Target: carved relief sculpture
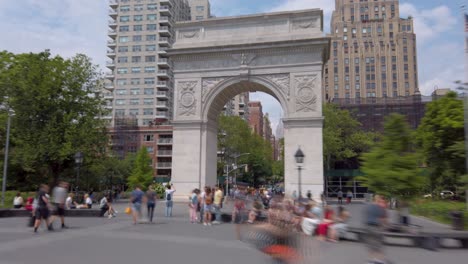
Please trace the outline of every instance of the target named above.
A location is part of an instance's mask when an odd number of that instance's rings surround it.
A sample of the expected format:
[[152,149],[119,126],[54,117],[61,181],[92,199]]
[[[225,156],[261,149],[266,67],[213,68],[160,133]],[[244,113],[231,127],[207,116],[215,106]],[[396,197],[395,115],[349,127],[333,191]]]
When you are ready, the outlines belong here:
[[227,78],[220,77],[216,77],[218,78],[204,78],[202,82],[202,102],[205,102],[207,94],[221,82],[225,80]]
[[313,18],[311,19],[305,20],[301,20],[293,21],[292,24],[292,29],[295,30],[302,30],[306,29],[315,28],[319,26],[317,25],[319,20],[318,18]]
[[240,62],[241,67],[242,66],[246,66],[248,65],[255,59],[256,55],[252,53],[243,53],[239,54],[233,54],[232,56],[236,61]]
[[190,81],[186,82],[180,82],[178,83],[180,91],[178,106],[179,104],[179,115],[182,116],[186,116],[195,115],[196,113],[197,101],[195,97],[195,88],[197,84],[197,81]]
[[190,30],[180,31],[179,34],[179,39],[196,38],[198,38],[200,33],[200,30],[198,29],[193,29],[195,30]]
[[316,111],[317,103],[317,96],[314,91],[316,85],[317,77],[316,75],[307,75],[303,76],[297,76],[295,79],[296,87],[295,92],[296,90],[296,112],[311,112]]
[[289,96],[290,90],[290,75],[288,74],[274,74],[270,75],[266,75],[262,76],[275,84],[279,86],[285,95]]

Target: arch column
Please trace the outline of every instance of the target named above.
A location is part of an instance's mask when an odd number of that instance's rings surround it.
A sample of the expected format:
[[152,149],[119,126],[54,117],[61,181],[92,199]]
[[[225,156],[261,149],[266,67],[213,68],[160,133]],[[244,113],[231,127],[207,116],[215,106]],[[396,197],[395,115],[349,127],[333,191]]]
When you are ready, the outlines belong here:
[[302,166],[302,178],[301,176],[302,193],[303,197],[310,190],[314,198],[319,198],[323,190],[323,144],[322,139],[323,117],[315,117],[313,118],[287,118],[283,119],[284,127],[285,151],[284,155],[285,163],[285,190],[287,195],[291,195],[294,191],[298,191],[298,168],[294,156],[296,151],[300,147],[305,156]]

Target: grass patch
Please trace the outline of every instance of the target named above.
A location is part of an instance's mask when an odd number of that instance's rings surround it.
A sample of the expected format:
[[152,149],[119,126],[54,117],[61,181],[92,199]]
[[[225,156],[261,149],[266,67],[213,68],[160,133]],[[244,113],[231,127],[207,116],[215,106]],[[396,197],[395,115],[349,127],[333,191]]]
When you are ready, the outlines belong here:
[[464,214],[464,219],[465,229],[468,229],[468,211],[466,210],[466,206],[464,202],[444,201],[421,200],[411,203],[411,214],[425,217],[440,223],[451,225],[452,219],[450,213],[454,211],[462,211]]
[[[5,196],[5,205],[3,206],[0,205],[0,208],[13,208],[13,200],[17,193],[17,191],[6,191]],[[36,194],[36,192],[21,192],[21,195],[23,198],[25,204],[27,199],[29,197],[34,197]]]

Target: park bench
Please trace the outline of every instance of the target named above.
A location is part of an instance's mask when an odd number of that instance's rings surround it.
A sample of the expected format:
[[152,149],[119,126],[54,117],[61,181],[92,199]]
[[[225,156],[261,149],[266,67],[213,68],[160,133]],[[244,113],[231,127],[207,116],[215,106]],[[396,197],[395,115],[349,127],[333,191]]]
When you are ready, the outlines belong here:
[[460,242],[462,248],[467,249],[468,249],[468,231],[459,231],[455,232],[451,232],[443,233],[439,232],[435,233],[426,233],[426,234],[434,239],[437,247],[441,247],[442,243],[441,242],[445,239],[449,239],[456,240]]

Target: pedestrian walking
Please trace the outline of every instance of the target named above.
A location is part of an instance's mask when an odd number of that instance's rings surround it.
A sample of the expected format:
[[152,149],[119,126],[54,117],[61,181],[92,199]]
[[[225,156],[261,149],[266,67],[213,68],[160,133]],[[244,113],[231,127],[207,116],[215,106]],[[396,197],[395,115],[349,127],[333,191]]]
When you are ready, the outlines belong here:
[[200,191],[198,189],[194,189],[192,192],[191,196],[188,198],[190,198],[189,203],[189,208],[190,222],[192,223],[196,223],[197,221],[197,209],[199,205],[199,195]]
[[53,228],[49,221],[50,212],[49,209],[49,200],[47,197],[47,192],[49,191],[49,187],[46,185],[42,184],[37,194],[37,207],[35,211],[35,218],[36,218],[34,226],[34,232],[36,233],[43,220],[44,220],[49,231],[53,231]]
[[133,224],[137,224],[137,220],[141,218],[141,208],[142,202],[144,195],[143,191],[141,190],[140,186],[136,185],[134,192],[133,190],[131,194],[132,214],[133,220]]
[[221,213],[222,203],[224,195],[223,192],[219,186],[218,185],[215,189],[213,205],[213,207],[215,214],[215,221],[213,221],[213,224],[221,224]]
[[204,220],[204,226],[211,226],[212,214],[213,194],[212,196],[211,188],[207,187],[205,187],[204,209],[204,217],[203,222]]
[[[61,181],[53,190],[53,197],[55,213],[60,219],[61,221],[61,228],[68,228],[65,224],[64,217],[66,204],[65,206],[67,195],[68,190],[68,186],[69,186],[67,182]],[[55,216],[53,215],[50,220],[51,224],[55,221]]]
[[343,193],[341,189],[340,189],[337,194],[338,199],[338,203],[341,204],[343,204]]
[[[100,209],[101,210],[100,213],[100,217],[102,217],[106,214],[105,213],[109,211],[108,200],[106,196],[104,195],[102,199],[101,199],[99,203]],[[108,218],[111,218],[112,216],[113,215],[109,214]]]
[[87,209],[91,209],[92,207],[93,202],[90,196],[90,194],[85,194],[84,199],[85,197],[85,204],[87,208]]
[[346,197],[347,195],[347,204],[350,204],[352,202],[353,194],[351,190],[348,190]]
[[369,252],[369,260],[368,264],[381,264],[386,263],[385,256],[383,249],[384,238],[382,234],[383,228],[387,225],[387,221],[386,204],[385,199],[379,195],[375,195],[373,203],[367,205],[365,212],[365,223],[367,232],[365,235],[364,240],[368,248]]
[[156,204],[156,193],[153,188],[152,186],[149,186],[147,191],[146,194],[147,208],[147,212],[148,218],[150,222],[153,222],[154,211]]
[[168,217],[172,217],[173,201],[173,193],[176,191],[173,185],[174,184],[167,184],[166,187],[165,195],[166,205],[165,216]]

